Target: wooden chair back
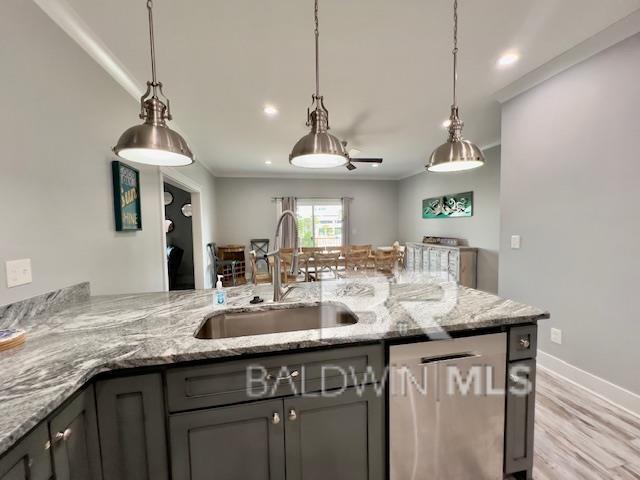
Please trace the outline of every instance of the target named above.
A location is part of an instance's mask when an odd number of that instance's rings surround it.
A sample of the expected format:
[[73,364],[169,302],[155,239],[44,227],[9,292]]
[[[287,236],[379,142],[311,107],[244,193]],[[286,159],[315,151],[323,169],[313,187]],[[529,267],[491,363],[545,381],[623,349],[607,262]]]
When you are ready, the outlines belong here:
[[334,274],[335,277],[337,277],[338,273],[339,264],[341,253],[338,249],[334,251],[325,252],[321,251],[315,251],[313,258],[313,266],[316,277],[323,271],[327,270]]
[[376,250],[374,256],[375,270],[387,273],[392,273],[396,265],[397,259],[397,253],[395,250],[387,251]]
[[370,256],[369,255],[369,251],[365,249],[360,250],[351,250],[346,254],[345,263],[346,270],[349,272],[354,272],[365,273],[369,267]]
[[[271,274],[268,272],[259,272],[257,265],[257,255],[255,250],[251,250],[249,253],[250,263],[251,264],[252,278],[254,285],[256,285],[259,283],[271,283]],[[266,257],[270,260],[273,257]]]
[[370,244],[363,244],[359,245],[357,244],[353,244],[348,246],[348,252],[367,251],[369,254],[372,250],[372,245]]

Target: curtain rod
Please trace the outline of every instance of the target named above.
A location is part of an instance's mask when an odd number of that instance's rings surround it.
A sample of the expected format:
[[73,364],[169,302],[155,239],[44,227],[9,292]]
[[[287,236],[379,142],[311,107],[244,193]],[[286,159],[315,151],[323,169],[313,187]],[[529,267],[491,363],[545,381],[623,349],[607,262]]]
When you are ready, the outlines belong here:
[[[292,197],[297,200],[301,199],[318,200],[327,200],[344,199],[353,200],[353,197],[320,197],[308,196],[305,196],[301,197]],[[272,202],[273,201],[277,200],[281,200],[285,198],[289,198],[289,196],[280,196],[278,197],[271,197]]]

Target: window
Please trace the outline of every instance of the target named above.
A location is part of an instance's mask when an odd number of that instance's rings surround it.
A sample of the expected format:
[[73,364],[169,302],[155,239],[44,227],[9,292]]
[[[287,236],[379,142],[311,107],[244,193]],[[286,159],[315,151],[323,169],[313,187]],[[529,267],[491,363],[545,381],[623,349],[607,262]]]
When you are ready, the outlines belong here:
[[332,200],[333,199],[312,200],[298,199],[297,206],[298,230],[301,247],[329,247],[342,245],[342,228],[343,218],[342,203],[340,199]]

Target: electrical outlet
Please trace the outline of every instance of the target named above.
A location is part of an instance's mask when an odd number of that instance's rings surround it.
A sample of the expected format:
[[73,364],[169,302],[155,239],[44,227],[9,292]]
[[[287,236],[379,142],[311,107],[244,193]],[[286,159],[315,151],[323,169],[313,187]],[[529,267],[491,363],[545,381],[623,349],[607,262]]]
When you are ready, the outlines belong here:
[[521,241],[521,236],[519,235],[512,235],[511,238],[511,248],[514,249],[520,249]]
[[562,344],[562,331],[559,329],[555,328],[551,328],[551,341],[554,343],[558,344]]
[[32,283],[31,259],[20,259],[19,260],[7,261],[6,266],[7,286],[10,288],[31,283]]

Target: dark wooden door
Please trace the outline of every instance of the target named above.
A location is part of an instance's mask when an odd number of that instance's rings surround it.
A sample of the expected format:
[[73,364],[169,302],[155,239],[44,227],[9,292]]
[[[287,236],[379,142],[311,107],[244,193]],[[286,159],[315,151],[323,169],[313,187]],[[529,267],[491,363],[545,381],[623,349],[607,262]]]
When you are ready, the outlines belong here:
[[97,410],[104,480],[166,480],[170,477],[167,456],[167,441],[165,431],[164,397],[161,374],[152,374],[110,379],[98,382],[96,386]]
[[284,400],[285,416],[287,480],[380,480],[384,478],[384,436],[383,397],[377,395],[372,387],[368,387],[359,394],[356,388],[349,388],[338,396],[294,397]]
[[61,411],[50,421],[50,427],[54,465],[56,480],[101,480],[100,455],[95,407],[95,397],[92,385],[78,395]]
[[506,408],[505,455],[505,473],[527,472],[526,475],[530,476],[533,468],[533,459],[535,392],[536,364],[535,359],[512,362],[508,364],[509,371],[507,384],[508,388]]
[[171,452],[173,480],[285,480],[285,468],[283,404],[281,400],[269,400],[247,404],[172,415],[170,421]]

